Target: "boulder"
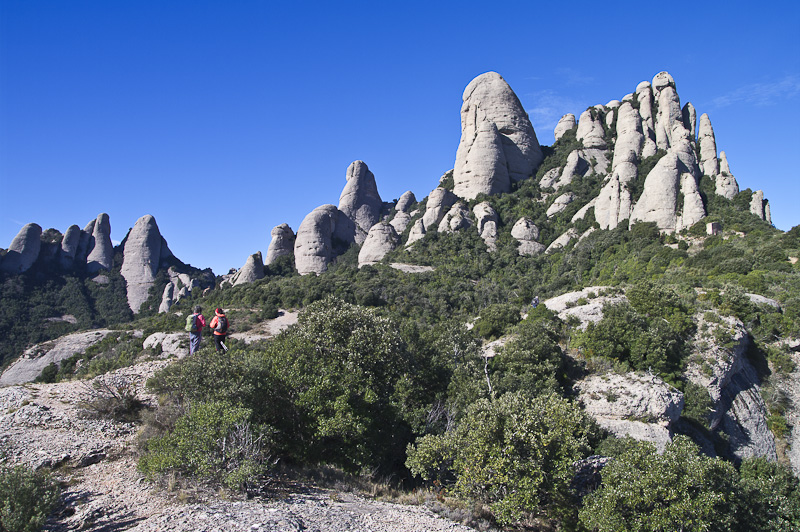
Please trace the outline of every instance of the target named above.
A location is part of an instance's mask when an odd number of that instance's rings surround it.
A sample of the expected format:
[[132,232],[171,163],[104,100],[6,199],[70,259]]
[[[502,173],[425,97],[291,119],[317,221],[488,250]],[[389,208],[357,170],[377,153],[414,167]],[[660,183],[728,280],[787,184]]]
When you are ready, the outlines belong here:
[[[578,326],[581,330],[585,330],[589,323],[597,323],[603,318],[603,305],[619,303],[627,300],[624,295],[605,295],[610,288],[603,286],[592,286],[582,290],[563,294],[547,300],[542,303],[550,310],[558,314],[559,318],[565,321],[571,317],[577,318],[580,322]],[[577,304],[582,299],[587,301],[582,304]]]
[[760,219],[769,221],[771,224],[771,220],[767,220],[767,210],[766,208],[768,204],[764,198],[764,194],[762,190],[756,190],[752,195],[750,207],[750,212],[754,214],[760,218]]
[[59,255],[59,262],[62,269],[69,270],[73,268],[81,237],[81,229],[76,225],[71,225],[67,230],[61,242],[61,249]]
[[444,232],[442,233],[452,232],[472,226],[472,221],[470,217],[469,211],[463,203],[458,202],[445,214],[438,227],[438,232]]
[[716,175],[715,193],[732,200],[739,192],[739,187],[735,177],[731,174],[726,154],[723,150],[720,154],[720,172]]
[[167,246],[161,235],[154,217],[149,214],[139,218],[129,233],[126,240],[123,253],[123,263],[121,269],[121,275],[126,279],[128,304],[134,314],[138,313],[143,303],[147,300],[149,290],[154,284],[156,274],[161,264],[162,256],[167,254],[161,248]]
[[425,230],[426,231],[433,227],[438,227],[438,226],[446,214],[459,198],[456,195],[442,187],[438,187],[430,193],[427,201],[426,210],[422,218]]
[[143,349],[156,349],[160,347],[162,355],[170,355],[178,357],[182,357],[188,353],[188,333],[170,333],[158,332],[150,335],[143,341]]
[[395,210],[398,212],[408,213],[412,207],[417,201],[414,194],[410,191],[406,191],[398,200],[395,206]]
[[547,171],[542,177],[539,184],[541,189],[553,187],[558,180],[562,171],[563,167],[556,167]]
[[516,222],[511,231],[511,235],[519,242],[518,251],[519,255],[532,255],[544,252],[545,246],[538,242],[540,232],[537,226],[529,218],[523,217]]
[[295,239],[295,235],[288,224],[284,223],[274,227],[271,231],[272,238],[267,251],[265,264],[270,265],[280,257],[293,254]]
[[171,282],[166,284],[163,292],[161,302],[159,306],[158,313],[164,313],[168,312],[172,305],[174,301],[175,297],[175,291],[176,285]]
[[412,215],[406,212],[398,211],[389,223],[395,230],[398,235],[403,233],[410,222],[412,218]]
[[363,244],[358,256],[358,267],[360,268],[365,265],[372,265],[381,261],[387,254],[395,249],[399,241],[399,236],[392,225],[381,223],[377,223],[371,228]]
[[496,251],[497,230],[499,223],[499,218],[496,212],[488,202],[483,202],[476,205],[473,209],[473,213],[477,222],[477,228],[478,232],[485,243],[489,251]]
[[604,130],[599,118],[597,112],[592,109],[588,109],[581,114],[579,121],[576,135],[578,140],[580,140],[585,148],[592,148],[604,150],[607,148],[606,142],[604,136]]
[[338,249],[334,247],[335,240],[344,245],[349,245],[355,241],[355,225],[350,218],[340,211],[336,206],[328,204],[316,208],[305,217],[298,230],[295,242],[294,252],[296,270],[302,275],[313,273],[318,275],[326,270],[328,265],[334,257],[347,249]]
[[264,266],[261,253],[260,251],[249,256],[244,266],[236,272],[231,280],[231,284],[234,286],[251,283],[263,278],[264,276]]
[[551,206],[547,209],[546,214],[548,218],[550,218],[563,211],[574,201],[575,197],[574,193],[567,193],[561,195],[557,197]]
[[364,240],[370,228],[379,221],[382,201],[378,192],[374,176],[363,161],[358,160],[349,165],[346,175],[346,184],[340,196],[339,210],[355,224],[356,231],[354,236],[355,242],[361,244]]
[[38,257],[41,249],[41,244],[42,227],[34,223],[29,223],[22,227],[11,243],[6,254],[2,259],[0,267],[4,271],[11,273],[22,273],[30,269]]
[[488,72],[473,79],[464,90],[461,112],[462,135],[457,152],[454,172],[455,194],[469,200],[481,193],[492,194],[509,191],[511,182],[522,180],[534,174],[543,157],[537,138],[528,116],[516,95],[501,76],[495,72]]
[[554,136],[556,141],[562,137],[564,133],[573,129],[576,127],[576,119],[574,114],[569,113],[562,116],[554,130]]
[[553,184],[553,188],[557,190],[571,183],[574,178],[584,176],[591,170],[591,166],[587,157],[583,150],[574,150],[568,155],[566,163],[557,182]]
[[91,238],[89,239],[88,254],[86,260],[86,268],[88,273],[95,273],[102,269],[109,270],[113,267],[113,256],[114,252],[111,240],[111,231],[110,220],[108,214],[100,213],[92,226]]

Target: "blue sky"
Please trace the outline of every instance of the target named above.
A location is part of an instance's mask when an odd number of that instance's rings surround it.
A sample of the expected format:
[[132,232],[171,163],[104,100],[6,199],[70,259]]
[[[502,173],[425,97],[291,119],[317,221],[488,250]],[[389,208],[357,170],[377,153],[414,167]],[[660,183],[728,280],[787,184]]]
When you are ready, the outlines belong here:
[[152,213],[172,250],[182,261],[220,273],[242,266],[249,254],[268,249],[271,228],[286,221],[295,231],[306,214],[319,205],[338,202],[349,163],[360,158],[374,171],[382,199],[391,201],[410,189],[421,199],[433,189],[441,174],[453,167],[460,134],[461,93],[472,78],[491,69],[503,75],[529,112],[541,144],[553,143],[553,128],[561,115],[624,96],[663,69],[674,75],[681,100],[710,115],[719,150],[724,150],[741,188],[763,189],[770,201],[775,225],[784,231],[800,223],[800,182],[797,161],[800,145],[800,5],[793,1],[762,2],[755,11],[751,2],[598,3],[594,2],[299,2],[171,0],[64,1],[2,0],[0,8],[0,245],[6,248],[24,223],[32,222],[64,232],[71,223],[82,227],[101,212],[110,213],[113,240],[120,241],[140,216]]

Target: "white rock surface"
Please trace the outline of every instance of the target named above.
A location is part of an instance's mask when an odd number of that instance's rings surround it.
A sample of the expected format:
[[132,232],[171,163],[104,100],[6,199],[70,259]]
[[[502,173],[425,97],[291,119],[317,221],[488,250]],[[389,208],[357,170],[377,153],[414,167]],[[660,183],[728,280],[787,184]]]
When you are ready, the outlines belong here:
[[149,290],[154,284],[156,274],[164,257],[171,256],[166,244],[161,235],[154,217],[150,215],[145,215],[137,220],[127,237],[123,254],[123,263],[121,269],[121,274],[126,281],[128,303],[134,314],[138,313],[143,303],[147,300]]
[[267,265],[271,264],[280,257],[293,254],[294,249],[295,239],[295,235],[288,224],[284,223],[274,227],[271,231],[272,238],[267,251],[265,263]]
[[571,130],[576,127],[576,119],[574,114],[569,113],[562,116],[554,130],[554,136],[556,141],[560,139],[567,131]]
[[231,284],[234,286],[251,283],[263,278],[264,276],[264,266],[261,253],[260,251],[249,256],[244,266],[235,273],[231,280]]
[[689,132],[692,137],[695,137],[697,133],[697,117],[695,108],[691,102],[687,102],[684,106],[682,110],[682,117],[684,126]]
[[650,82],[642,82],[637,86],[636,93],[636,97],[639,104],[639,112],[641,117],[644,137],[644,141],[642,150],[641,157],[645,158],[656,154],[657,149],[656,140],[653,111],[653,94]]
[[368,235],[363,244],[358,256],[358,267],[375,264],[381,261],[388,253],[396,248],[399,241],[399,236],[392,225],[381,223],[377,223],[369,231]]
[[461,112],[462,135],[457,152],[454,170],[455,194],[461,198],[472,199],[481,193],[494,194],[509,191],[512,182],[527,178],[534,174],[543,157],[536,135],[527,114],[515,94],[501,76],[495,72],[488,72],[473,79],[464,90]]
[[426,210],[422,218],[425,231],[429,231],[432,226],[435,230],[450,209],[457,201],[458,197],[450,191],[442,187],[437,187],[429,195],[426,205]]
[[67,230],[62,240],[59,256],[59,262],[61,267],[66,270],[72,269],[74,265],[76,255],[80,241],[81,235],[81,229],[76,225],[71,225]]
[[580,209],[576,213],[572,218],[570,222],[574,223],[579,220],[581,220],[585,217],[589,210],[595,207],[597,199],[597,197],[595,197]]
[[534,255],[544,252],[545,246],[538,242],[540,232],[537,226],[529,218],[523,217],[516,222],[511,231],[511,236],[519,241],[518,252],[521,255]]
[[[543,302],[548,309],[558,314],[559,318],[566,321],[570,317],[575,317],[580,321],[579,328],[584,330],[589,323],[597,323],[603,318],[603,305],[622,302],[627,300],[624,295],[619,294],[607,295],[607,292],[612,288],[604,286],[591,286],[578,291],[566,293],[549,299]],[[586,303],[578,304],[583,298]]]
[[343,242],[348,243],[354,242],[355,234],[355,226],[351,219],[339,210],[336,206],[328,204],[316,208],[305,217],[298,230],[295,242],[294,252],[296,269],[302,275],[313,273],[319,274],[327,270],[328,265],[334,257],[333,241],[334,237]]
[[411,214],[406,212],[398,211],[389,223],[395,230],[398,235],[403,233],[410,222],[412,218]]
[[30,382],[40,375],[43,369],[52,363],[58,364],[63,360],[79,353],[84,353],[86,349],[104,339],[112,331],[107,329],[101,329],[70,334],[49,342],[38,344],[28,349],[0,375],[0,386],[5,386]]
[[473,209],[473,213],[475,217],[478,232],[485,243],[489,251],[496,251],[497,230],[499,223],[499,218],[496,212],[488,202],[483,202],[476,205]]
[[715,136],[709,117],[705,112],[700,116],[698,136],[700,151],[700,162],[704,175],[712,177],[719,175],[719,162],[717,158],[717,150]]
[[578,140],[582,141],[584,147],[605,150],[607,147],[604,137],[604,130],[597,113],[591,109],[587,109],[580,116],[576,135]]
[[551,206],[547,209],[546,214],[547,217],[550,218],[563,211],[574,201],[575,197],[574,193],[567,193],[561,195],[557,197]]
[[671,232],[675,230],[677,222],[675,201],[679,190],[681,175],[686,169],[676,155],[670,152],[660,159],[645,179],[644,187],[641,197],[634,207],[631,216],[631,223],[638,221],[655,222],[660,229]]
[[621,175],[615,172],[601,190],[596,199],[595,208],[595,219],[598,223],[601,229],[611,229],[615,228],[622,222],[630,218],[632,207],[632,201],[630,193]]
[[584,176],[592,170],[589,159],[583,150],[574,150],[568,155],[566,163],[561,173],[557,182],[551,185],[557,190],[571,183],[575,177],[580,177]]
[[379,221],[382,201],[378,192],[374,175],[363,161],[357,160],[349,165],[346,175],[346,184],[340,196],[339,209],[344,214],[355,224],[356,230],[354,237],[356,243],[362,244],[370,228]]
[[156,332],[147,337],[143,343],[143,349],[155,349],[160,346],[162,355],[171,355],[181,357],[188,353],[189,343],[189,334],[184,332],[180,333],[174,333]]
[[89,273],[95,273],[102,269],[111,270],[113,263],[113,246],[111,240],[111,229],[109,216],[105,213],[100,213],[94,222],[88,250],[88,255],[86,259],[87,264],[86,268]]
[[457,231],[472,226],[473,223],[470,217],[470,213],[466,206],[462,202],[458,202],[447,212],[440,222],[437,230],[440,232],[445,233]]
[[577,238],[579,235],[577,231],[573,228],[570,228],[556,239],[546,248],[545,252],[550,253],[561,249],[567,245],[571,240]]
[[765,213],[765,203],[764,194],[762,190],[756,190],[752,195],[750,207],[750,212],[754,214],[763,220],[766,218]]
[[426,231],[424,223],[422,219],[418,219],[414,224],[409,232],[409,235],[405,245],[406,248],[412,247],[413,243],[425,237]]
[[0,267],[4,271],[11,273],[21,273],[27,271],[38,258],[41,248],[41,243],[42,227],[34,223],[29,223],[22,227],[9,246],[7,254],[3,257]]

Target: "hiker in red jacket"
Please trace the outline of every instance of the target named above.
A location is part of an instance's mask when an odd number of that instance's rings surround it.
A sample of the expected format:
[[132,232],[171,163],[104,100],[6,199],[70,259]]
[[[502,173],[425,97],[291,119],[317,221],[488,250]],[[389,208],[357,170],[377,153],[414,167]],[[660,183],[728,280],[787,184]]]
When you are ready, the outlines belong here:
[[228,327],[228,320],[221,308],[216,308],[214,317],[211,321],[209,325],[213,331],[216,349],[217,352],[223,351],[227,351],[227,347],[225,346],[224,341],[226,338]]

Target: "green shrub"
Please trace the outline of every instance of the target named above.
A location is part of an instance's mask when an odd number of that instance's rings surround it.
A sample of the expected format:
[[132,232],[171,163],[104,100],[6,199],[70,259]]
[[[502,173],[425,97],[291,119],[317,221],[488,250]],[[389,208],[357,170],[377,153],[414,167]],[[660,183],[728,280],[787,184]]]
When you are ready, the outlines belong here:
[[250,424],[251,410],[235,406],[225,401],[193,404],[186,413],[178,419],[171,433],[147,441],[145,454],[140,458],[138,466],[141,471],[150,477],[172,471],[178,472],[204,480],[221,483],[232,489],[241,488],[267,470],[270,431],[267,427]]
[[443,478],[443,468],[449,470],[456,479],[454,490],[460,495],[474,501],[488,504],[499,522],[509,524],[523,520],[532,514],[553,517],[570,512],[573,504],[569,487],[573,474],[572,463],[587,456],[599,439],[596,424],[576,405],[555,395],[533,397],[524,393],[509,393],[494,401],[480,400],[473,404],[456,429],[443,435],[424,437],[408,448],[407,466],[416,475],[426,479]]
[[0,524],[3,532],[36,532],[41,529],[60,496],[60,490],[56,483],[48,474],[41,472],[35,472],[28,468],[23,466],[10,467],[5,465],[0,465]]
[[503,335],[508,328],[518,323],[521,318],[519,309],[517,306],[509,304],[495,304],[489,306],[481,311],[479,318],[476,322],[473,331],[477,335],[490,340],[494,340]]

